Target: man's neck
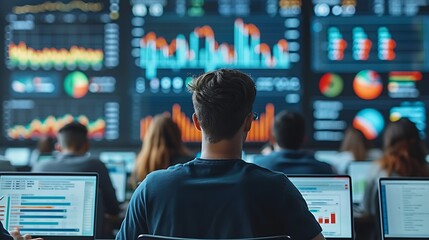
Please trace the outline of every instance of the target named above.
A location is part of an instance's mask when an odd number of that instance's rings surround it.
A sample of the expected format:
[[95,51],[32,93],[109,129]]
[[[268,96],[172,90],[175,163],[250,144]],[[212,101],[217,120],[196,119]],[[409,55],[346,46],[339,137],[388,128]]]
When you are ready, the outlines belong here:
[[242,151],[243,145],[241,137],[235,137],[231,139],[225,139],[220,141],[216,143],[211,143],[204,138],[203,136],[201,156],[202,159],[242,159]]

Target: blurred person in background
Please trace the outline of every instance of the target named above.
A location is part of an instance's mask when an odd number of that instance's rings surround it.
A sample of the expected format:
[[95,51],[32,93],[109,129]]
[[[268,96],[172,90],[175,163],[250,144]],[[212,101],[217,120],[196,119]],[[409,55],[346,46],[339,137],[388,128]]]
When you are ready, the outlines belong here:
[[99,176],[99,188],[97,212],[97,224],[96,229],[97,238],[108,238],[113,237],[113,224],[120,221],[118,215],[120,210],[115,191],[109,176],[108,170],[103,162],[95,158],[91,158],[89,151],[89,147],[88,130],[85,125],[78,122],[72,122],[64,126],[59,130],[57,135],[58,141],[56,148],[58,152],[53,161],[38,162],[33,166],[32,171],[35,172],[96,172]]
[[[390,123],[386,129],[383,138],[383,155],[379,160],[375,162],[371,172],[369,174],[368,185],[365,191],[364,202],[364,212],[377,223],[379,224],[378,184],[378,179],[382,177],[429,177],[429,169],[428,164],[426,161],[426,151],[423,142],[420,137],[419,132],[414,123],[408,119],[404,118],[398,121]],[[374,239],[379,239],[379,225],[375,224],[375,228]]]
[[336,172],[333,167],[327,163],[316,160],[313,153],[301,149],[305,138],[305,121],[302,115],[296,112],[282,111],[276,115],[272,129],[272,134],[274,145],[274,149],[269,155],[255,156],[254,163],[269,170],[281,172],[288,174],[332,174]]
[[135,189],[139,182],[143,181],[148,174],[154,171],[167,168],[170,166],[180,163],[185,163],[191,160],[195,157],[187,148],[181,139],[181,133],[179,127],[171,118],[168,114],[159,114],[154,117],[146,133],[145,134],[141,150],[137,156],[135,163],[135,167],[134,171],[131,175],[131,184]]
[[55,150],[55,139],[49,136],[43,136],[38,140],[37,144],[37,148],[32,151],[30,158],[30,165],[32,166],[37,163],[40,157],[48,157],[52,156]]

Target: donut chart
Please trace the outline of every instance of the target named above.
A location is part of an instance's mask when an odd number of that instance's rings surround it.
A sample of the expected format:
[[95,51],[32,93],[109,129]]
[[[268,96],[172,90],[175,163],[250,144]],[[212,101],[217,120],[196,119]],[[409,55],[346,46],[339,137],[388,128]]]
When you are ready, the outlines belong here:
[[372,70],[363,70],[358,73],[355,77],[353,81],[353,87],[354,91],[358,97],[359,97],[366,100],[371,100],[376,98],[379,97],[383,90],[383,86],[382,81],[380,75],[376,72]]
[[64,88],[67,94],[72,97],[75,98],[81,98],[85,96],[87,94],[89,85],[89,81],[87,76],[83,73],[79,71],[75,71],[67,75],[64,82]]
[[367,139],[372,140],[378,137],[383,130],[385,125],[383,115],[378,111],[374,109],[368,108],[362,110],[358,112],[353,121],[353,127],[359,130],[364,134]]
[[339,75],[331,73],[325,73],[321,78],[319,82],[319,87],[320,91],[324,96],[332,98],[332,97],[336,97],[342,93],[344,86],[343,80]]

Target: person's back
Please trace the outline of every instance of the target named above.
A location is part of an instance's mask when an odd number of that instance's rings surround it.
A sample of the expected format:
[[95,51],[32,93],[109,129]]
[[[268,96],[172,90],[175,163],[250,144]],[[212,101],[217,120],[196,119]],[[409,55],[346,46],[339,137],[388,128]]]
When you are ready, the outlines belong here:
[[237,71],[224,69],[205,74],[195,79],[189,88],[193,92],[194,111],[193,120],[196,128],[202,131],[202,145],[201,158],[149,174],[133,194],[123,223],[116,239],[136,239],[139,234],[153,234],[174,237],[203,238],[245,238],[281,235],[291,235],[292,239],[324,239],[319,225],[310,212],[302,196],[284,174],[276,173],[241,160],[242,147],[253,120],[252,107],[256,92],[253,81],[246,75]]
[[274,151],[267,155],[255,156],[253,162],[258,165],[273,171],[282,172],[286,174],[331,174],[335,173],[334,168],[329,164],[316,160],[314,154],[300,149],[304,140],[305,134],[305,119],[298,113],[294,112],[282,111],[276,115],[272,129],[272,134],[275,142],[274,147]]
[[273,171],[281,172],[287,174],[332,174],[335,172],[333,168],[330,164],[316,160],[313,153],[308,152],[303,150],[288,150],[284,149],[275,151],[268,155],[262,156],[255,156],[253,162],[258,165]]
[[87,131],[86,127],[79,123],[74,122],[64,126],[64,127],[59,130],[58,137],[59,143],[57,147],[60,153],[57,155],[55,160],[36,163],[31,170],[35,172],[96,172],[99,176],[99,184],[97,216],[97,236],[102,237],[109,235],[103,232],[103,219],[105,214],[116,216],[119,212],[119,204],[116,197],[115,190],[110,179],[108,171],[104,163],[97,159],[92,159],[88,153],[88,146]]

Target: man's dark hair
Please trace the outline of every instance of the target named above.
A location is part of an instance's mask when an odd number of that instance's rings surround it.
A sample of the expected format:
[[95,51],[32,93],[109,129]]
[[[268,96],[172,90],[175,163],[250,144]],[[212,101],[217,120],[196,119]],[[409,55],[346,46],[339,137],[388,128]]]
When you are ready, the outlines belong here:
[[188,87],[189,91],[193,94],[192,97],[195,112],[201,127],[205,132],[209,142],[214,143],[224,139],[231,139],[237,132],[242,125],[246,117],[252,110],[253,103],[256,95],[256,89],[253,80],[247,75],[237,70],[225,69],[221,69],[206,73],[194,79]]
[[86,127],[82,124],[78,122],[72,122],[68,124],[67,124],[60,129],[58,133],[58,140],[61,146],[61,147],[76,150],[76,151],[82,149],[82,148],[88,141],[87,134],[88,136],[88,131]]
[[282,111],[276,115],[274,122],[272,131],[274,136],[277,143],[281,148],[288,149],[296,150],[300,149],[304,140],[305,134],[305,121],[302,115],[296,112]]

